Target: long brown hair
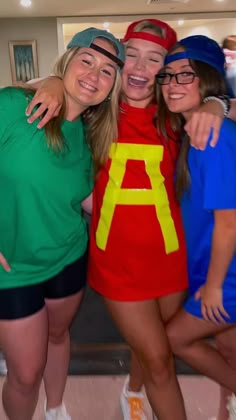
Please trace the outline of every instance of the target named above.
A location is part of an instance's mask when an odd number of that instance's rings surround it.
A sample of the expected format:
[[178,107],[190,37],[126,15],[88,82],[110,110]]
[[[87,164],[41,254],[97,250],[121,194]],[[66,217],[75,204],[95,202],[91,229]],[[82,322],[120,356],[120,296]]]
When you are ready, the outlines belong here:
[[[176,114],[169,111],[165,103],[160,86],[158,86],[157,91],[159,107],[158,108],[158,126],[160,131],[166,136],[166,120],[169,119],[173,131],[178,132],[181,139],[181,145],[176,168],[176,195],[179,201],[184,191],[188,191],[191,181],[188,164],[188,154],[190,146],[190,139],[184,129],[185,122],[183,116],[180,114]],[[208,96],[217,96],[226,94],[227,90],[226,83],[222,75],[214,68],[208,64],[203,62],[193,60],[189,60],[191,66],[199,78],[199,90],[201,101]],[[171,53],[181,46],[177,45],[169,52]],[[163,72],[164,68],[159,72]]]

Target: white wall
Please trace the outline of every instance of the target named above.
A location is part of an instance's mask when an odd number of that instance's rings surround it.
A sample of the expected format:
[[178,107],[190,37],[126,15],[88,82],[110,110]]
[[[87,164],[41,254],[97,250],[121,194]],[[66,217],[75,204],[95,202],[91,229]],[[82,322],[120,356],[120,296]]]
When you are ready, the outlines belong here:
[[184,38],[184,37],[192,35],[199,35],[199,34],[208,36],[216,40],[220,45],[224,38],[228,35],[232,34],[236,35],[236,17],[231,19],[221,19],[217,20],[213,19],[212,22],[207,21],[206,23],[194,23],[190,26],[186,25],[187,26],[183,26],[175,27],[178,35],[178,39]]
[[39,76],[42,77],[47,76],[51,71],[53,65],[58,55],[57,30],[57,25],[56,18],[38,18],[10,19],[0,18],[0,86],[10,85],[12,83],[8,45],[8,41],[15,40],[37,40],[37,50],[39,70]]
[[[57,18],[19,18],[12,19],[0,18],[0,86],[12,84],[8,45],[8,41],[15,40],[30,40],[35,39],[37,42],[37,49],[39,69],[39,77],[45,77],[50,73],[53,65],[58,55],[58,36],[60,32],[57,27]],[[205,34],[215,39],[220,43],[227,34],[236,34],[236,19],[233,15],[231,19],[222,19],[216,20],[213,16],[213,20],[211,23],[208,16],[207,21],[198,22],[186,22],[184,26],[177,26],[176,21],[174,26],[178,34],[179,39],[192,34]],[[76,21],[76,18],[59,19],[61,25],[63,20]],[[82,28],[73,28],[72,34]],[[170,24],[174,23],[165,18]],[[63,52],[64,44],[61,48]],[[102,22],[102,17],[99,18]],[[95,26],[98,26],[97,21]],[[85,17],[83,20],[86,21]]]
[[[236,12],[223,12],[221,13],[189,13],[181,15],[171,14],[147,16],[163,20],[171,25],[176,30],[179,39],[192,34],[204,34],[211,37],[220,43],[224,37],[230,34],[236,34]],[[104,21],[109,22],[109,30],[118,38],[122,38],[129,24],[135,20],[141,19],[141,16],[115,16],[77,17],[73,17],[57,18],[58,26],[64,27],[60,33],[59,44],[61,43],[63,48],[69,41],[73,35],[89,26],[94,26],[102,29]],[[184,25],[179,27],[178,23],[179,19],[184,19]],[[146,16],[142,16],[143,20]]]

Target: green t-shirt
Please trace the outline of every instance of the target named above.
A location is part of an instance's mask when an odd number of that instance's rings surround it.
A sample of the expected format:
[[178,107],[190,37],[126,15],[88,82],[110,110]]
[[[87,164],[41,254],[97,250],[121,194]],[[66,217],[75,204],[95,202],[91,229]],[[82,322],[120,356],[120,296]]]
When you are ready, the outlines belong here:
[[87,227],[86,222],[82,216],[81,203],[92,191],[93,183],[91,154],[85,139],[83,124],[80,117],[76,122],[64,121],[62,125],[62,130],[65,141],[65,148],[64,152],[57,154],[47,145],[44,129],[37,129],[37,122],[29,124],[25,115],[27,100],[25,92],[17,88],[5,88],[0,90],[0,189],[1,193],[0,216],[0,250],[11,266],[11,271],[6,273],[0,265],[0,288],[14,287],[39,283],[52,277],[57,274],[67,265],[73,262],[85,252],[87,245]]

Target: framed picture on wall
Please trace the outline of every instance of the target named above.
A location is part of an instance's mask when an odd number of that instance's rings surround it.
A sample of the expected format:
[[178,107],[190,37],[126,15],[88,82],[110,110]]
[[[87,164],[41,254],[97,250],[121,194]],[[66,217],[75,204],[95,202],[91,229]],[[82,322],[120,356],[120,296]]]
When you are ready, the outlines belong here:
[[12,77],[12,82],[13,84],[21,82],[26,82],[30,80],[39,76],[38,69],[37,51],[36,44],[36,40],[31,40],[29,41],[9,41],[9,49],[10,61]]

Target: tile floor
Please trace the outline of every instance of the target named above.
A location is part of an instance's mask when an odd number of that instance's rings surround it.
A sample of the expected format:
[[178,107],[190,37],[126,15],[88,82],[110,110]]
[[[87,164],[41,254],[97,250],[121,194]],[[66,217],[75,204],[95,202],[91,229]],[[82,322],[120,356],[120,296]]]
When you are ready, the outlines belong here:
[[[68,377],[65,399],[68,410],[72,416],[72,420],[122,420],[119,402],[119,395],[122,388],[125,376],[72,376]],[[218,387],[216,384],[202,376],[180,375],[179,378],[181,388],[185,398],[188,420],[213,420],[216,415],[218,400]],[[44,391],[42,386],[40,393],[39,403],[33,420],[43,420]],[[152,420],[151,410],[146,402],[146,412],[149,420]],[[6,420],[1,405],[0,407],[0,420]],[[0,377],[0,392],[4,378]]]

